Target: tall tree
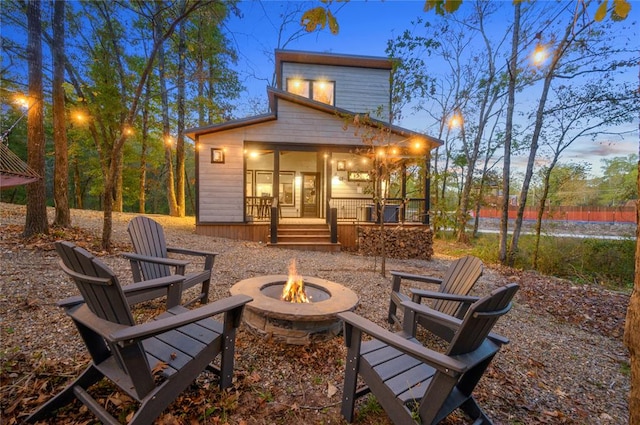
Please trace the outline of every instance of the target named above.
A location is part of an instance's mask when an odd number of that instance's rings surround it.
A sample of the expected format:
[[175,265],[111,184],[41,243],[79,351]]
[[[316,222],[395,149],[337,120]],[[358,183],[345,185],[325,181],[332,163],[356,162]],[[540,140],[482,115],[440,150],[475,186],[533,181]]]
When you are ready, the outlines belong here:
[[179,26],[178,33],[177,52],[178,58],[177,81],[177,129],[176,152],[176,189],[177,215],[181,217],[185,216],[186,209],[185,202],[185,136],[184,132],[185,128],[185,117],[186,101],[185,97],[186,83],[186,74],[185,70],[186,66],[187,47],[186,40],[186,21],[182,21]]
[[521,2],[514,2],[514,21],[512,29],[511,49],[511,53],[508,64],[507,108],[506,112],[505,137],[503,152],[502,195],[500,215],[499,249],[498,258],[502,264],[506,264],[507,260],[507,247],[510,199],[510,188],[511,158],[513,135],[513,121],[515,106],[516,76],[518,65],[518,55],[520,40]]
[[587,140],[596,136],[603,127],[631,121],[640,109],[636,96],[623,84],[616,84],[608,78],[603,78],[577,89],[570,86],[560,86],[555,91],[556,105],[551,106],[545,113],[546,117],[546,130],[542,136],[551,153],[551,159],[549,164],[543,172],[543,186],[538,209],[535,233],[535,240],[532,263],[534,268],[537,268],[538,252],[544,211],[549,192],[551,175],[563,152],[579,140]]
[[[640,332],[637,331],[640,329],[640,223],[640,200],[636,200],[636,231],[635,272],[634,287],[629,302],[625,323],[624,342],[630,354],[631,374],[631,387],[629,399],[630,425],[640,425]],[[638,174],[637,183],[637,188],[639,194],[640,192],[640,142],[639,144],[637,170]],[[639,96],[640,94],[640,71],[639,73]]]
[[166,58],[165,52],[166,50],[164,43],[159,43],[163,36],[164,32],[164,19],[161,13],[164,7],[163,2],[156,2],[156,13],[153,21],[154,37],[155,43],[158,43],[158,72],[160,88],[160,93],[162,113],[162,135],[164,143],[165,155],[165,184],[167,200],[169,207],[169,212],[171,216],[178,216],[178,205],[175,190],[175,181],[173,163],[173,154],[172,150],[173,144],[173,138],[171,137],[169,115],[169,99],[167,85]]
[[27,185],[27,210],[24,237],[39,233],[48,233],[48,224],[46,204],[45,177],[45,147],[43,81],[41,4],[40,0],[29,0],[27,4],[28,46],[27,46],[29,85],[27,126],[28,142],[28,153],[27,164],[42,177],[37,181]]
[[69,227],[71,223],[68,195],[68,153],[66,123],[64,83],[65,65],[65,0],[58,0],[54,2],[53,26],[53,83],[53,115],[55,158],[54,187],[55,214],[54,225],[62,227]]
[[474,174],[482,145],[488,138],[486,133],[489,123],[494,117],[494,109],[502,94],[496,64],[498,52],[494,47],[494,43],[488,38],[486,18],[495,11],[495,5],[485,2],[475,2],[474,7],[475,22],[464,25],[481,37],[484,44],[482,55],[473,55],[472,60],[475,65],[484,71],[476,81],[472,81],[468,90],[471,93],[476,93],[475,106],[478,110],[475,125],[474,134],[471,140],[471,144],[465,143],[463,151],[465,155],[467,164],[467,170],[458,211],[457,222],[457,238],[459,242],[466,242],[468,238],[466,231],[466,225],[468,218],[468,212],[471,206],[471,190],[474,185]]

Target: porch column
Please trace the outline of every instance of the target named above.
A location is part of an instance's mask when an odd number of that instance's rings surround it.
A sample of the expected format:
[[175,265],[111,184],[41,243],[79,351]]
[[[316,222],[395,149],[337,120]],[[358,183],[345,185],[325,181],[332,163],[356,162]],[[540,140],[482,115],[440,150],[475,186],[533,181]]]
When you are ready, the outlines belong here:
[[425,155],[425,169],[424,192],[424,203],[425,213],[423,217],[423,224],[430,224],[430,163],[430,152]]

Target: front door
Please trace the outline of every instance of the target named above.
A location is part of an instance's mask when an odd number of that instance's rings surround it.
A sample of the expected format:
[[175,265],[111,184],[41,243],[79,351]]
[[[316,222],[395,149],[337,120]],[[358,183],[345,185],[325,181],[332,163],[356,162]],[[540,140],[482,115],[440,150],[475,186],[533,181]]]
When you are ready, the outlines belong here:
[[318,194],[317,190],[318,182],[318,173],[302,173],[302,216],[307,218],[312,217],[318,217]]

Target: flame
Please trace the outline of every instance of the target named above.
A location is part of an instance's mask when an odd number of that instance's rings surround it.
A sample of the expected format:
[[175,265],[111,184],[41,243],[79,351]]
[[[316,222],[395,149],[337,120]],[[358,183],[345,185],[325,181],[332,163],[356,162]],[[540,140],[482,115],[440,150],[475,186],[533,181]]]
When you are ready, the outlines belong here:
[[294,258],[290,263],[289,268],[288,279],[283,289],[281,300],[296,303],[309,303],[310,301],[304,290],[304,284],[302,276],[299,275],[296,269],[296,263]]

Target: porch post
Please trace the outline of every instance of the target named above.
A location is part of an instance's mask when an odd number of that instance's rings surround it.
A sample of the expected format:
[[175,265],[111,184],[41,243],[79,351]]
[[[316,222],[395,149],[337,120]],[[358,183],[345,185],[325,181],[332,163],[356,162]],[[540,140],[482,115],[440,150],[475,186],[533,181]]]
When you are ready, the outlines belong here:
[[331,239],[331,243],[335,243],[334,244],[338,242],[337,223],[337,208],[330,208],[330,227]]
[[401,194],[402,202],[401,200],[399,215],[398,220],[402,223],[404,223],[406,218],[406,208],[407,206],[405,202],[407,196],[406,173],[407,168],[406,166],[406,162],[403,161],[401,167],[402,180],[401,181]]
[[431,182],[430,173],[430,153],[428,152],[425,156],[425,169],[424,192],[424,209],[425,213],[423,217],[423,224],[430,224],[430,180]]

